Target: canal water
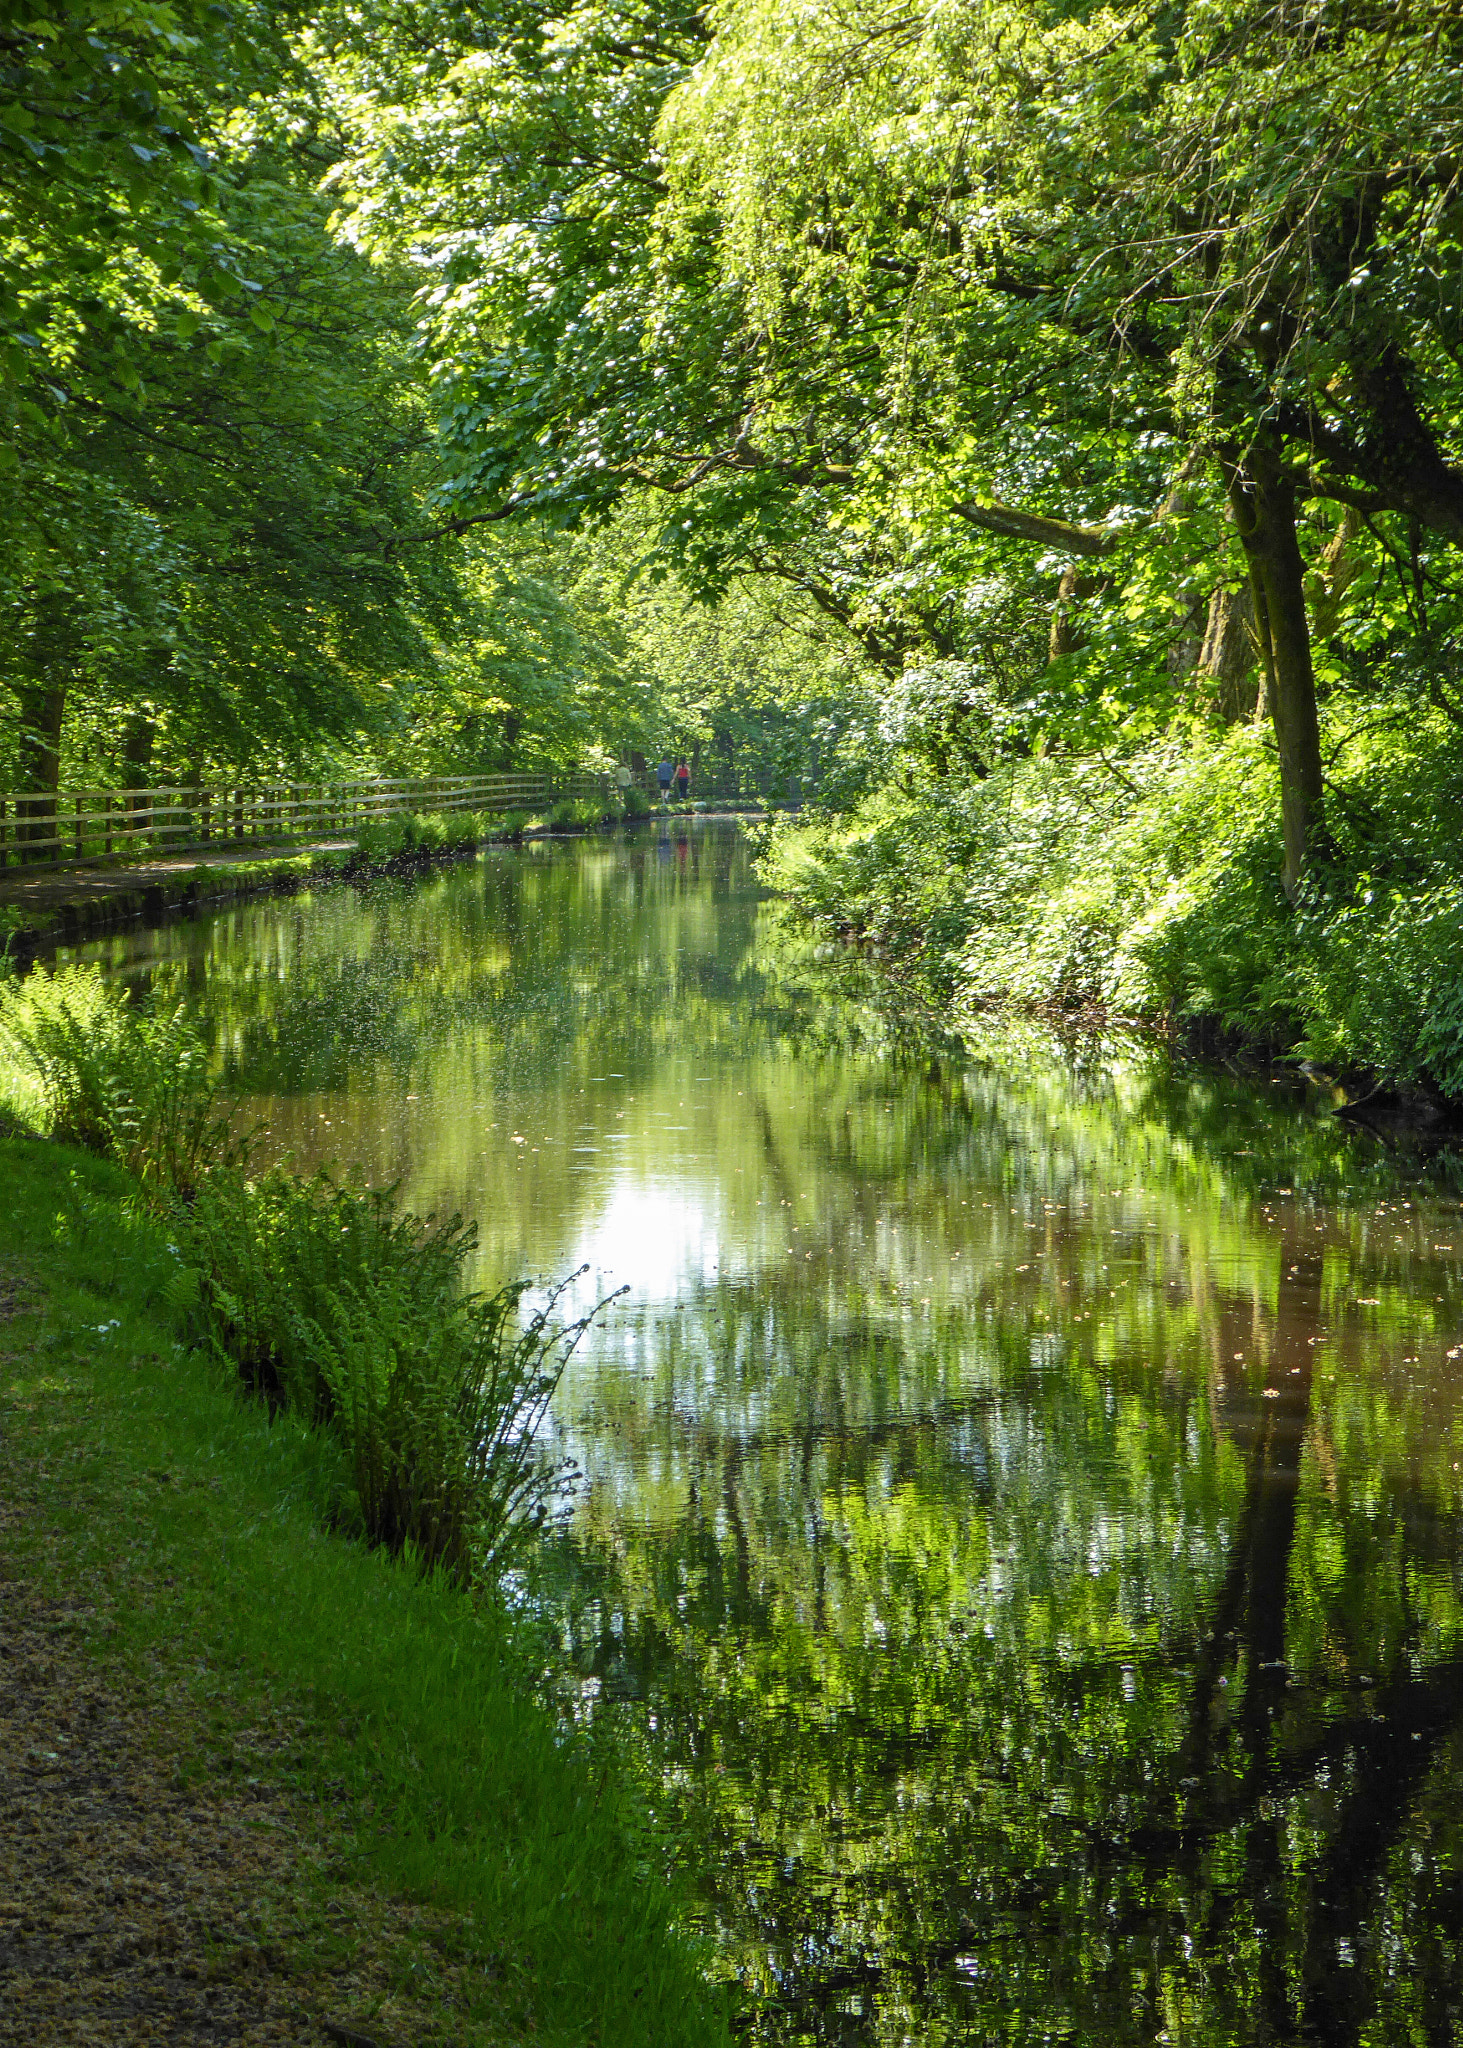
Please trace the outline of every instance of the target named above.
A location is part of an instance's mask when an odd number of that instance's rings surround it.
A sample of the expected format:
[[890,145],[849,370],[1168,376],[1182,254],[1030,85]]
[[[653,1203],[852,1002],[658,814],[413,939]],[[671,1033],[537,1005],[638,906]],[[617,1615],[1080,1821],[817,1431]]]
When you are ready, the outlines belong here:
[[1155,1051],[1121,1041],[1068,1054],[1031,1033],[961,1048],[821,980],[780,938],[735,827],[711,825],[496,851],[425,880],[271,900],[85,949],[121,974],[196,995],[274,1155],[358,1166],[424,1210],[463,1210],[479,1223],[482,1282],[589,1267],[580,1298],[628,1286],[561,1385],[553,1431],[584,1472],[573,1522],[545,1548],[527,1592],[554,1616],[585,1711],[628,1717],[650,1761],[655,1803],[726,1968],[747,1986],[745,2038],[760,2043],[1445,2043],[1463,2039],[1463,1218],[1447,1158],[1423,1168],[1275,1083],[1170,1067]]

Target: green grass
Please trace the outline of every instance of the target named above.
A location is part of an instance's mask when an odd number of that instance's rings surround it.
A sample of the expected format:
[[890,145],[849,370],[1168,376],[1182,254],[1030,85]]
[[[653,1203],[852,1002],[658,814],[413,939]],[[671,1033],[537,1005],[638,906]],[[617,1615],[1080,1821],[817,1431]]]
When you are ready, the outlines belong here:
[[135,1185],[115,1166],[56,1144],[0,1139],[7,1194],[4,1254],[10,1269],[45,1280],[45,1304],[6,1325],[0,1396],[9,1457],[45,1466],[49,1528],[22,1525],[10,1543],[11,1567],[63,1591],[87,1583],[109,1586],[115,1626],[94,1647],[113,1666],[144,1657],[169,1659],[217,1722],[244,1721],[262,1702],[303,1715],[310,1733],[287,1764],[296,1792],[316,1802],[333,1880],[387,1887],[456,1914],[480,1993],[466,2043],[515,2038],[551,2044],[727,2044],[724,1994],[705,1983],[697,1951],[674,1930],[674,1898],[628,1757],[611,1731],[573,1726],[545,1697],[546,1642],[522,1618],[323,1529],[317,1507],[332,1482],[329,1439],[244,1397],[224,1369],[180,1344],[168,1302],[177,1265],[163,1229],[128,1203]]

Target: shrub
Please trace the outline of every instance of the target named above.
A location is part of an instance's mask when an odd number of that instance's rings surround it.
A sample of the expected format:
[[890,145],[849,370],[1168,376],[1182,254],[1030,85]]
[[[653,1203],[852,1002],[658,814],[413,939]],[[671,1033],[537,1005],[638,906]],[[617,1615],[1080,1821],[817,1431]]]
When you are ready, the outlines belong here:
[[937,998],[1064,1008],[1097,1004],[1137,1018],[1204,1018],[1309,1059],[1463,1097],[1463,875],[1453,823],[1463,802],[1463,736],[1437,712],[1334,692],[1327,705],[1329,852],[1314,862],[1301,902],[1292,907],[1280,889],[1278,776],[1268,732],[1254,724],[1169,738],[1129,753],[1121,764],[1056,756],[1006,763],[975,785],[957,779],[874,791],[846,815],[790,822],[771,835],[761,869],[810,924],[900,956]]
[[375,819],[362,826],[357,836],[357,853],[370,865],[380,865],[404,854],[441,852],[474,844],[492,834],[499,821],[492,814],[456,811],[444,812],[424,812],[410,811]]
[[537,1431],[568,1357],[597,1311],[563,1327],[553,1322],[562,1287],[520,1328],[521,1282],[486,1295],[466,1291],[462,1275],[476,1244],[476,1230],[455,1217],[445,1224],[398,1210],[393,1195],[339,1184],[323,1173],[306,1182],[277,1171],[253,1182],[225,1173],[206,1183],[176,1227],[202,1274],[200,1298],[206,1340],[256,1389],[332,1433],[340,1444],[351,1489],[351,1515],[369,1540],[467,1581],[500,1569],[566,1491],[566,1471],[545,1466],[537,1450]]
[[642,818],[650,815],[653,808],[652,801],[644,790],[633,784],[622,792],[624,817],[629,818]]
[[338,1184],[324,1173],[304,1181],[277,1168],[254,1181],[233,1173],[212,1176],[201,1185],[190,1208],[176,1220],[204,1274],[208,1340],[237,1365],[248,1385],[314,1422],[326,1419],[332,1402],[314,1333],[338,1296],[369,1294],[372,1274],[391,1274],[398,1290],[407,1275],[412,1292],[397,1305],[422,1324],[448,1312],[461,1290],[463,1265],[474,1244],[472,1232],[456,1220],[441,1226],[398,1213],[390,1195]]
[[25,977],[0,984],[0,1054],[5,1061],[11,1107],[49,1135],[115,1160],[133,1173],[150,1195],[172,1190],[187,1198],[210,1165],[235,1155],[241,1144],[231,1134],[230,1112],[208,1070],[207,1047],[183,1005],[133,1004],[122,987],[103,981],[99,968],[68,968],[53,973],[39,966]]
[[616,801],[606,796],[578,797],[565,796],[557,799],[546,814],[544,821],[551,827],[595,826],[619,814]]
[[485,1297],[467,1297],[431,1332],[398,1313],[395,1286],[378,1276],[368,1296],[344,1294],[333,1299],[316,1338],[331,1399],[330,1421],[345,1447],[363,1525],[370,1541],[416,1555],[426,1567],[441,1567],[464,1583],[499,1570],[569,1489],[569,1467],[548,1467],[537,1454],[537,1433],[569,1355],[589,1320],[556,1329],[549,1320],[558,1295],[514,1335],[523,1284],[515,1283]]
[[371,865],[379,864],[392,858],[403,849],[406,843],[402,820],[396,817],[388,817],[369,821],[361,827],[357,836],[357,849],[362,860]]

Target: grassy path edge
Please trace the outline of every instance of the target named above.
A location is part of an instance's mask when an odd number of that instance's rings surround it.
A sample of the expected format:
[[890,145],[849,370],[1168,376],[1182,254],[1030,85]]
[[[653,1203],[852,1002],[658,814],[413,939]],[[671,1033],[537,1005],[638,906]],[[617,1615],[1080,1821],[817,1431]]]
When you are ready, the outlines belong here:
[[679,1932],[665,1855],[626,1757],[608,1733],[568,1726],[542,1699],[544,1645],[526,1625],[321,1529],[315,1511],[326,1444],[242,1398],[221,1372],[180,1341],[167,1290],[177,1268],[159,1228],[126,1212],[126,1177],[87,1155],[27,1138],[0,1139],[8,1218],[0,1244],[10,1280],[39,1283],[38,1298],[7,1323],[0,1363],[0,1479],[15,1460],[66,1480],[45,1490],[44,1525],[10,1538],[6,1563],[56,1593],[85,1580],[107,1584],[110,1620],[91,1652],[116,1674],[160,1659],[223,1728],[284,1712],[308,1733],[290,1749],[291,1793],[318,1814],[322,1869],[452,1915],[466,1968],[453,1973],[459,2008],[426,2038],[464,2042],[726,2044],[728,1997],[702,1973],[708,1957]]

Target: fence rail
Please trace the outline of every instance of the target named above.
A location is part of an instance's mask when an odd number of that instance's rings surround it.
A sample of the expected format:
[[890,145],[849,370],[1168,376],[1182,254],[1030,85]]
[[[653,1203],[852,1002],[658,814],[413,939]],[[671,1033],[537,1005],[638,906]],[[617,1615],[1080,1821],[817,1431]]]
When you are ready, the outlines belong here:
[[[506,811],[543,809],[559,798],[606,795],[614,778],[602,774],[550,775],[501,774],[481,776],[339,780],[321,784],[173,785],[134,789],[81,788],[45,794],[0,792],[0,866],[101,862],[128,853],[171,853],[228,842],[269,841],[334,833],[354,834],[373,822],[407,811]],[[758,792],[701,788],[698,797],[740,797]],[[654,774],[634,777],[637,787],[656,794]]]
[[606,788],[606,777],[596,775],[554,779],[544,775],[507,774],[475,777],[377,778],[307,784],[290,782],[259,785],[163,786],[124,790],[89,788],[48,794],[0,793],[0,865],[104,860],[126,852],[170,852],[217,843],[358,832],[365,825],[404,811],[510,810],[536,808],[564,795],[598,795]]

